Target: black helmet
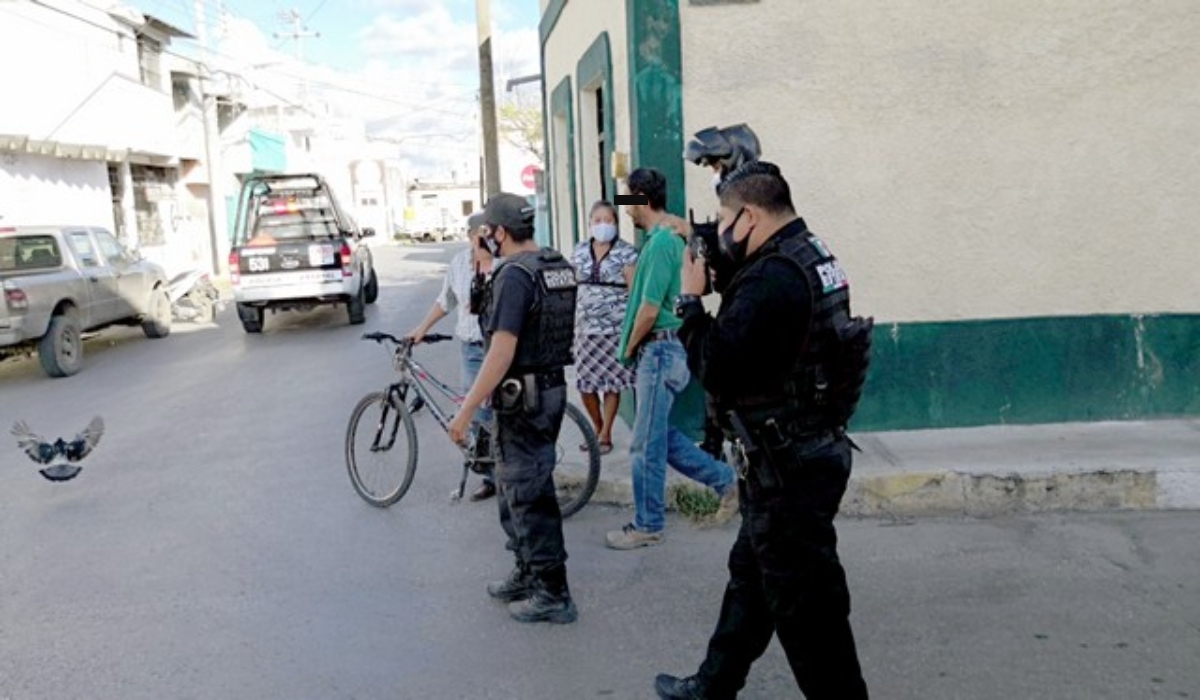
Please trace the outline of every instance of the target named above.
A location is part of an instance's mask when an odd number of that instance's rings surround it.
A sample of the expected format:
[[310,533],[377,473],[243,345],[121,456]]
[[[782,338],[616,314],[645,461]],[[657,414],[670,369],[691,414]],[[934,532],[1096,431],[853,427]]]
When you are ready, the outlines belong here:
[[685,159],[698,165],[709,167],[715,165],[719,166],[723,175],[730,172],[745,163],[757,160],[761,154],[761,148],[757,136],[747,124],[743,123],[722,128],[710,127],[698,131],[687,145],[684,154]]

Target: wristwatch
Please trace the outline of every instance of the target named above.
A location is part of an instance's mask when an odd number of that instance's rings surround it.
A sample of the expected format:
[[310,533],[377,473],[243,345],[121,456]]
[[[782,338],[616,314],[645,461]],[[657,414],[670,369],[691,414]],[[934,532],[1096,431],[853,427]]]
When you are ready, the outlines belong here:
[[675,298],[674,309],[674,315],[678,318],[683,319],[687,316],[696,311],[703,312],[703,307],[700,296],[695,294],[680,294]]

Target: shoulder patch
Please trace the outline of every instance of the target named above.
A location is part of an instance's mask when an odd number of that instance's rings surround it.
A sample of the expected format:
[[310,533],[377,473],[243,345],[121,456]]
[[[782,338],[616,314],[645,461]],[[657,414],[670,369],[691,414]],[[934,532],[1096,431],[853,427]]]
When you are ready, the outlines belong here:
[[822,241],[817,237],[809,233],[809,239],[814,248],[817,250],[821,257],[832,257],[832,254]]
[[827,294],[843,288],[848,287],[848,279],[844,271],[836,259],[817,265],[816,270],[821,280],[823,291]]

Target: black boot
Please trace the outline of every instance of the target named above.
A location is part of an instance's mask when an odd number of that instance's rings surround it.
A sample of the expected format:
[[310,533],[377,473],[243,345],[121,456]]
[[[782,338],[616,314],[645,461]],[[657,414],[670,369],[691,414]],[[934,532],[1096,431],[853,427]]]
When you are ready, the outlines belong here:
[[567,624],[575,622],[577,618],[577,611],[567,587],[565,569],[561,569],[557,571],[543,574],[537,582],[532,595],[527,599],[509,604],[510,615],[515,619],[522,622],[549,622],[555,624]]
[[696,676],[681,678],[665,674],[659,674],[655,681],[655,689],[659,697],[663,700],[718,700],[718,696],[708,695],[704,686]]
[[533,572],[519,562],[505,580],[489,583],[486,590],[490,596],[504,602],[523,600],[530,597],[534,591],[536,581]]

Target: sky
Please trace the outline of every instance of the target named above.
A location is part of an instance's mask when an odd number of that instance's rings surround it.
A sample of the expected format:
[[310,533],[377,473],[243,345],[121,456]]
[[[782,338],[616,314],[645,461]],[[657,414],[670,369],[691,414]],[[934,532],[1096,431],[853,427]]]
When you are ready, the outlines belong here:
[[[414,177],[442,177],[478,162],[477,92],[478,82],[476,0],[203,0],[214,65],[240,75],[249,83],[294,96],[301,75],[306,79],[310,95],[322,97],[342,114],[365,117],[371,135],[390,139]],[[498,84],[497,100],[513,97],[503,90],[507,79],[539,73],[539,0],[491,0],[494,70]],[[195,0],[124,0],[125,4],[196,34]],[[292,10],[299,14],[301,29],[321,35],[295,40],[285,35],[293,31]],[[516,88],[536,103],[537,85]],[[196,43],[178,39],[181,48],[195,48]]]

